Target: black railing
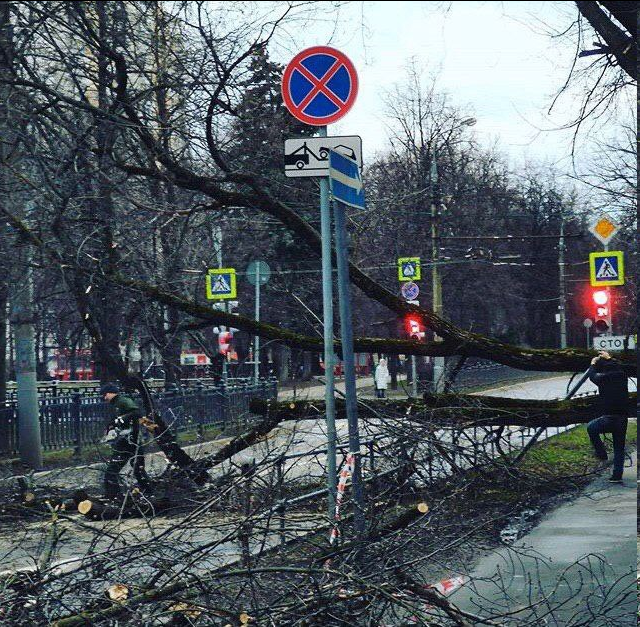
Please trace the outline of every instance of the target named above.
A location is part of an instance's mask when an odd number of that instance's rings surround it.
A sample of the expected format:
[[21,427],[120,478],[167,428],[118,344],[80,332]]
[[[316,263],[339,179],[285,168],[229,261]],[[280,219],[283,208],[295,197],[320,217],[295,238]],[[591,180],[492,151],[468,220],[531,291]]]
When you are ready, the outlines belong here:
[[[201,434],[207,426],[214,426],[223,430],[243,428],[250,418],[249,403],[252,398],[268,399],[277,397],[277,383],[273,378],[257,382],[234,380],[227,385],[183,387],[152,394],[155,407],[169,426],[177,431],[195,430]],[[99,443],[113,408],[100,397],[76,392],[52,397],[46,396],[40,399],[40,421],[42,446],[46,450],[51,450],[74,447],[78,453],[84,445]],[[9,455],[17,453],[19,446],[17,407],[15,403],[10,403],[0,409],[0,455]],[[142,409],[141,399],[136,399]]]

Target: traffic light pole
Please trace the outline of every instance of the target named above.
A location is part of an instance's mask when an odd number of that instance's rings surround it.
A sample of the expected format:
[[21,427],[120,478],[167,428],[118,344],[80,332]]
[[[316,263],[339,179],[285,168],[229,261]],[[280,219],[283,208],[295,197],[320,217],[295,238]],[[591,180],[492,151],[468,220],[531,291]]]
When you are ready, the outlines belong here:
[[[260,262],[256,262],[256,274],[255,297],[255,319],[258,323],[260,319]],[[259,380],[259,368],[260,364],[259,353],[260,340],[259,335],[254,335],[254,349],[253,353],[254,369],[254,381],[257,386]]]
[[[336,463],[335,389],[334,368],[333,289],[331,212],[329,196],[329,177],[320,177],[321,230],[322,276],[324,349],[325,389],[325,408],[327,432],[327,477],[328,499],[328,517],[330,521],[335,517],[337,468]],[[327,136],[327,127],[322,125],[319,129],[319,134],[322,138]]]
[[[222,229],[219,225],[214,228],[214,238],[216,241],[216,247],[217,263],[219,268],[223,268],[222,253]],[[227,356],[225,353],[222,365],[222,378],[225,389],[226,389],[228,381],[228,371]],[[223,309],[226,313],[228,311],[227,302],[223,300]],[[220,325],[219,329],[221,334],[226,331],[226,327]]]
[[[612,317],[612,308],[611,289],[607,285],[606,289],[607,297],[607,304],[608,318],[607,316],[608,329],[605,335],[609,336],[613,336]],[[604,243],[604,251],[608,253],[609,247],[608,243]]]
[[560,320],[560,347],[563,349],[567,347],[566,307],[565,265],[565,258],[564,217],[562,211],[561,214],[558,261],[559,267],[559,280],[560,302],[559,308]]
[[416,356],[412,354],[411,358],[412,378],[412,396],[416,399],[418,395],[417,376],[417,371]]
[[[432,304],[433,312],[438,316],[442,316],[442,291],[441,278],[438,266],[438,252],[437,223],[438,213],[436,193],[438,182],[437,160],[435,144],[431,167],[431,180],[432,188],[431,211],[431,230],[432,252],[432,291],[433,297]],[[433,393],[441,393],[444,388],[444,381],[445,359],[441,356],[434,357],[433,380]],[[435,341],[441,339],[437,336],[434,336]]]

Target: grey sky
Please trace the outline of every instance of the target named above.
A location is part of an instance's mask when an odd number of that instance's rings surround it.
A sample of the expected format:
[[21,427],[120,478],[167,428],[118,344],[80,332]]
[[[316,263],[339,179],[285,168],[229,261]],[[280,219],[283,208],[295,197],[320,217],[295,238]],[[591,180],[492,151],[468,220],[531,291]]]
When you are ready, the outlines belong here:
[[[363,139],[365,162],[377,151],[384,150],[386,142],[382,93],[404,77],[408,60],[414,58],[426,71],[437,72],[441,87],[449,92],[457,105],[469,107],[478,121],[473,130],[484,145],[491,145],[495,139],[515,164],[529,158],[559,165],[570,171],[571,131],[549,130],[568,122],[577,109],[577,99],[564,98],[552,116],[546,114],[552,98],[565,81],[575,50],[569,41],[550,37],[550,29],[564,30],[578,13],[573,2],[381,2],[350,2],[340,8],[337,29],[331,19],[317,23],[305,35],[298,33],[289,41],[273,50],[277,59],[285,63],[302,47],[329,43],[347,54],[357,67],[360,81],[360,95],[350,114],[329,127],[329,134],[360,134]],[[585,128],[578,145],[585,151],[594,137]],[[599,137],[614,131],[612,123],[596,129]]]

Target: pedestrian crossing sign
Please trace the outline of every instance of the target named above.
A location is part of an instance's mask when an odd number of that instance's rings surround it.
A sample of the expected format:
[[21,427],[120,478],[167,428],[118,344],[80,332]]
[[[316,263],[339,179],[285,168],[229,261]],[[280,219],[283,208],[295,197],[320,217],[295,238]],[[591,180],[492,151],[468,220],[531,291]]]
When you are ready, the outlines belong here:
[[624,260],[622,251],[608,251],[602,252],[590,253],[589,257],[590,273],[590,282],[591,286],[611,286],[624,284]]
[[209,269],[206,278],[206,297],[210,300],[221,300],[234,299],[237,297],[236,276],[236,270],[233,268],[226,268],[224,269]]
[[421,270],[420,257],[410,257],[406,258],[398,258],[397,262],[398,272],[398,281],[416,281],[421,279]]

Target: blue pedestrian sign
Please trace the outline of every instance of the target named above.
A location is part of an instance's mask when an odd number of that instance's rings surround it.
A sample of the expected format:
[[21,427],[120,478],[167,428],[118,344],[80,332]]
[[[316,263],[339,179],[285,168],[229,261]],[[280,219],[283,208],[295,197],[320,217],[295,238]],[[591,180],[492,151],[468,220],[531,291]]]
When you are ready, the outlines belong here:
[[284,104],[293,116],[306,124],[317,126],[324,126],[340,119],[350,110],[356,98],[358,89],[358,80],[356,70],[349,58],[341,52],[329,46],[316,46],[304,50],[295,56],[285,69],[281,86]]
[[418,297],[419,293],[419,288],[417,284],[413,282],[402,283],[401,290],[402,296],[408,301],[414,301]]
[[405,258],[398,258],[397,262],[398,268],[398,281],[412,281],[421,279],[421,268],[420,257],[409,257]]
[[624,260],[622,251],[608,251],[604,252],[590,253],[589,257],[590,273],[590,284],[593,286],[611,286],[624,284]]
[[206,297],[210,300],[231,300],[235,299],[237,295],[236,272],[235,268],[226,268],[222,269],[209,269],[206,278]]
[[329,168],[330,186],[333,197],[333,199],[351,207],[360,208],[365,209],[365,200],[364,191],[359,168],[356,161],[331,149],[329,152]]

